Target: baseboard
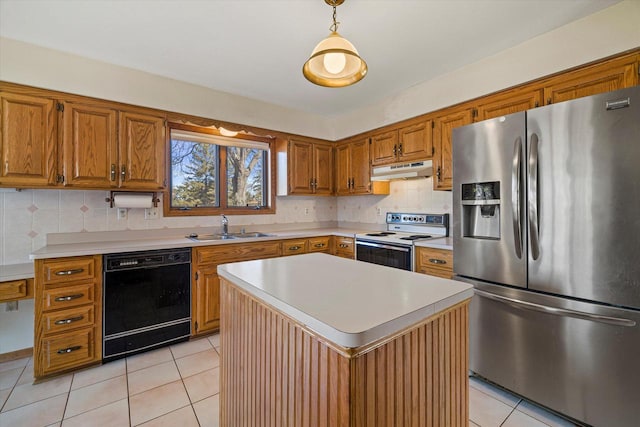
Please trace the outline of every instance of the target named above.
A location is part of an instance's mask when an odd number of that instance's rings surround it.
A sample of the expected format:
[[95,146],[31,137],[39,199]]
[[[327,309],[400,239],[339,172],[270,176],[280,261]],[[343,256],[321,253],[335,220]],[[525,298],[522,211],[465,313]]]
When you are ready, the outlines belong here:
[[26,348],[24,349],[18,350],[11,352],[0,354],[0,363],[19,359],[27,357],[33,357],[33,348]]

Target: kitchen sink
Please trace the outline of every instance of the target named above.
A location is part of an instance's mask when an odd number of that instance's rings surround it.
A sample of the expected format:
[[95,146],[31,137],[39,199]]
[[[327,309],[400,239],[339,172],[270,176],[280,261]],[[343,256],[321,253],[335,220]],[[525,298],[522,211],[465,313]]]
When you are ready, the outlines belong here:
[[193,233],[186,236],[184,236],[188,238],[195,241],[199,241],[220,240],[235,239],[236,237],[230,234],[199,234]]
[[227,240],[230,239],[247,238],[271,237],[274,235],[260,232],[247,232],[245,233],[240,233],[218,234],[199,234],[193,233],[186,236],[188,238],[195,241]]
[[248,232],[246,233],[232,233],[231,236],[239,238],[248,238],[267,237],[271,237],[274,235],[260,232]]

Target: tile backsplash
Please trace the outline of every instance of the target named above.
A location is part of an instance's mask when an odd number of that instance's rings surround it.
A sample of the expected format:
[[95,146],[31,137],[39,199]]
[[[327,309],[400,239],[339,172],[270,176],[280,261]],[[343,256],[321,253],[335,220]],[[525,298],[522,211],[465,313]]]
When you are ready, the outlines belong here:
[[[110,209],[105,199],[110,193],[105,191],[59,190],[30,190],[0,189],[0,223],[2,227],[0,238],[0,265],[29,262],[29,254],[46,244],[46,234],[53,233],[111,231],[198,227],[220,227],[220,216],[163,217],[161,207],[159,219],[145,220],[144,209],[129,209],[126,219],[117,219],[117,209]],[[432,192],[432,178],[422,179],[391,182],[391,194],[387,196],[317,197],[288,196],[276,198],[277,213],[272,215],[228,215],[233,226],[272,224],[310,223],[329,221],[384,224],[386,211],[401,211],[438,213],[451,212],[452,198],[450,192]]]

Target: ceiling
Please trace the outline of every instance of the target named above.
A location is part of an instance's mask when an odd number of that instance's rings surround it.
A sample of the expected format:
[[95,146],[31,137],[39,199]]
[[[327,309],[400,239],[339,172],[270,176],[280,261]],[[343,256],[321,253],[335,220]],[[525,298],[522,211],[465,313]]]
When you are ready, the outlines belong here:
[[70,0],[0,0],[0,36],[34,44],[211,88],[216,90],[264,101],[297,110],[331,117],[355,110],[398,93],[412,86],[486,57],[619,2],[614,0],[347,0],[337,10],[340,33],[354,44],[369,67],[369,74],[360,82],[347,88],[322,88],[309,83],[302,75],[301,68],[316,44],[329,34],[332,10],[323,0]]

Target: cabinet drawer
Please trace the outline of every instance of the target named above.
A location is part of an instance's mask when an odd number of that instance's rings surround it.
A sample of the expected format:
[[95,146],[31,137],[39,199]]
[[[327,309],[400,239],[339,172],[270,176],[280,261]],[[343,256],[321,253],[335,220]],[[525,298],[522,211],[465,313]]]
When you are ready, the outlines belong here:
[[87,328],[87,329],[43,339],[42,342],[42,364],[43,374],[45,374],[81,366],[87,364],[96,360],[95,337],[95,333],[94,328]]
[[85,283],[71,286],[67,286],[55,288],[46,288],[43,292],[43,311],[73,307],[86,304],[93,304],[95,301],[95,284],[91,283]]
[[27,297],[28,293],[27,279],[18,280],[3,282],[0,283],[0,302],[9,301],[23,298]]
[[193,251],[193,262],[196,264],[221,264],[227,262],[233,262],[276,257],[280,256],[280,241],[269,241],[267,242],[241,244],[226,244],[213,247],[198,248]]
[[308,252],[330,252],[330,236],[326,236],[322,237],[316,237],[308,239]]
[[64,259],[59,259],[43,262],[43,284],[51,284],[90,279],[94,279],[95,275],[95,261],[93,257],[75,257]]
[[43,314],[43,330],[44,334],[63,332],[84,327],[93,327],[95,322],[94,308],[93,304],[70,309],[52,312]]
[[354,241],[352,238],[342,237],[336,237],[335,250],[336,255],[341,257],[353,259],[354,257]]
[[307,252],[307,239],[293,239],[287,240],[282,242],[282,255],[284,256],[291,255],[302,254]]
[[416,257],[416,270],[422,272],[421,270],[426,269],[432,270],[434,269],[447,271],[450,277],[453,270],[453,252],[449,250],[430,248],[422,247],[418,247]]

